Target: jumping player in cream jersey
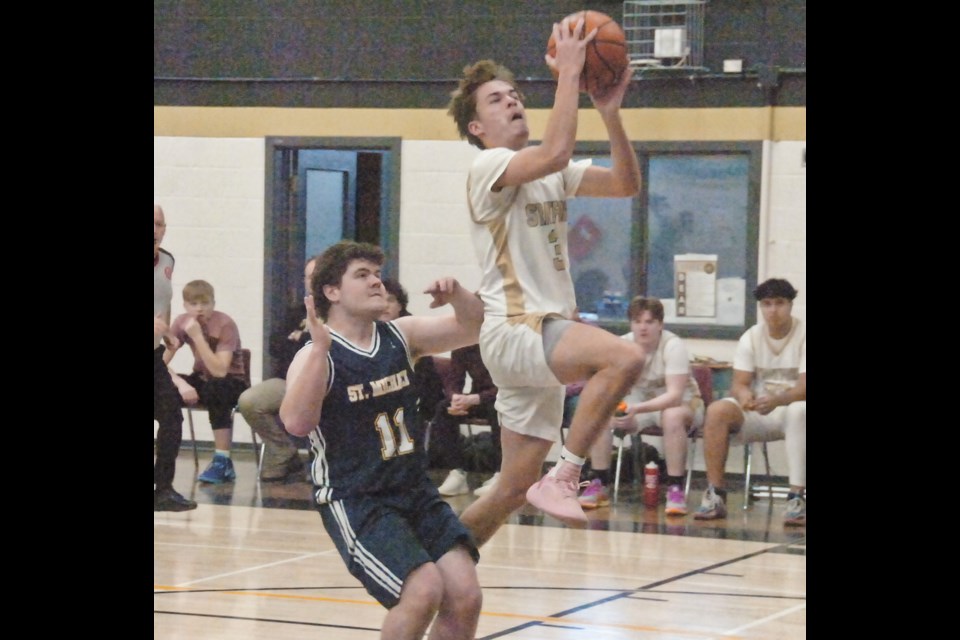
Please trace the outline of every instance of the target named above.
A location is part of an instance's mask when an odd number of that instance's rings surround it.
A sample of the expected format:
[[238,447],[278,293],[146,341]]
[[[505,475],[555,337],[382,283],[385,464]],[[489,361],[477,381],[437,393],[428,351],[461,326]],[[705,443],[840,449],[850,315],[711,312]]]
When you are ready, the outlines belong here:
[[[631,80],[629,70],[615,87],[589,95],[610,137],[611,168],[571,161],[576,141],[580,79],[586,48],[597,32],[584,33],[582,19],[573,24],[566,18],[552,29],[557,51],[545,61],[559,74],[555,98],[540,144],[528,145],[530,134],[522,96],[509,69],[487,59],[466,67],[448,108],[462,137],[481,150],[470,168],[466,185],[473,243],[483,273],[479,293],[484,302],[485,318],[480,337],[481,356],[498,388],[496,408],[500,416],[503,458],[497,486],[460,514],[481,545],[489,539],[512,512],[526,502],[573,526],[585,526],[587,519],[577,499],[581,468],[592,444],[643,367],[644,351],[607,331],[574,321],[576,306],[567,248],[567,199],[574,196],[629,197],[639,194],[640,174],[637,158],[621,122],[620,105]],[[558,463],[542,478],[544,459],[560,434],[566,384],[586,380]]]

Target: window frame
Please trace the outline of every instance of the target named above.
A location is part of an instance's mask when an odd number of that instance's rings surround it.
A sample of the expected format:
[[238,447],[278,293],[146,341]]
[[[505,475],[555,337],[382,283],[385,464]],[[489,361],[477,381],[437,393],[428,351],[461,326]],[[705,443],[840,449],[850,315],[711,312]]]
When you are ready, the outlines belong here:
[[[745,281],[743,321],[739,324],[691,323],[664,322],[665,328],[684,338],[730,340],[736,340],[757,321],[756,305],[752,293],[757,285],[758,270],[760,201],[763,147],[761,142],[727,141],[639,141],[631,143],[639,159],[642,178],[641,193],[632,200],[630,243],[630,273],[629,292],[624,292],[623,308],[625,313],[630,298],[647,290],[650,255],[650,161],[659,157],[728,155],[733,153],[747,157],[746,187],[747,191],[744,256],[745,272],[741,274]],[[609,142],[580,142],[575,147],[574,158],[609,158]],[[625,314],[621,319],[598,317],[599,326],[621,335],[631,330]]]

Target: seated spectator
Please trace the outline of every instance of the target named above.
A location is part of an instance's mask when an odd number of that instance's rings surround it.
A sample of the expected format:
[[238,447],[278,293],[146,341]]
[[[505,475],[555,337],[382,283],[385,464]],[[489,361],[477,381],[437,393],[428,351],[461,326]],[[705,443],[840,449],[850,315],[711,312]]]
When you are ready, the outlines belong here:
[[664,307],[658,298],[636,296],[630,302],[627,313],[632,330],[621,337],[641,346],[648,355],[644,366],[624,400],[626,406],[623,415],[612,417],[609,430],[603,431],[590,450],[591,463],[590,482],[578,499],[584,509],[609,506],[608,486],[612,480],[610,470],[613,429],[632,434],[651,426],[659,426],[663,431],[663,447],[667,465],[666,500],[665,514],[670,515],[683,515],[687,513],[684,485],[689,431],[703,424],[704,407],[698,384],[691,374],[688,352],[681,338],[663,328]]
[[[440,468],[449,468],[450,472],[438,489],[440,495],[453,496],[469,493],[463,448],[460,444],[460,423],[467,418],[483,418],[489,422],[495,450],[495,462],[498,469],[502,455],[500,447],[500,428],[495,405],[497,390],[481,358],[479,345],[473,345],[451,351],[451,370],[452,388],[460,390],[443,398],[435,407],[430,428],[430,456]],[[475,495],[481,496],[490,491],[498,479],[497,473],[483,485],[475,490]],[[471,377],[471,388],[469,393],[464,392],[467,373]]]
[[[279,333],[270,338],[269,347],[274,366],[274,376],[251,387],[240,395],[238,404],[241,414],[264,444],[260,480],[264,482],[281,482],[304,479],[304,466],[297,449],[279,418],[279,411],[286,388],[286,373],[295,354],[311,337],[306,328],[305,306],[300,302],[288,311],[285,323]],[[305,291],[310,292],[310,279],[317,259],[316,255],[307,261],[304,270]]]
[[186,312],[174,319],[169,332],[177,339],[167,344],[163,356],[164,363],[168,365],[175,354],[184,343],[190,345],[194,358],[193,371],[188,375],[171,374],[185,405],[194,405],[200,402],[207,408],[215,443],[215,454],[210,464],[198,479],[202,482],[217,484],[234,480],[236,475],[231,459],[232,437],[232,424],[231,413],[240,395],[246,387],[238,326],[231,317],[215,308],[214,287],[204,280],[193,280],[184,286],[183,299]]
[[704,442],[708,487],[694,516],[698,521],[724,518],[727,514],[724,475],[730,445],[762,441],[785,440],[790,485],[783,524],[790,526],[805,526],[806,406],[805,324],[791,313],[797,290],[785,279],[769,279],[755,288],[754,297],[759,303],[763,321],[748,329],[740,338],[734,355],[732,383],[729,396],[711,403],[707,410],[704,428]]

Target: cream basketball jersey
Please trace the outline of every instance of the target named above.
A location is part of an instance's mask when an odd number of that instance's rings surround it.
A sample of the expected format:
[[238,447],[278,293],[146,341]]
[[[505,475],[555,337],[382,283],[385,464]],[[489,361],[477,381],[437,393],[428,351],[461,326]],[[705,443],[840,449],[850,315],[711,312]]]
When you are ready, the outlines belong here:
[[571,162],[563,170],[518,186],[509,186],[496,193],[491,188],[516,152],[506,148],[482,150],[475,159],[469,172],[467,186],[471,221],[471,237],[483,275],[479,290],[487,316],[519,316],[533,312],[558,314],[568,318],[573,316],[576,303],[567,250],[567,199],[575,194],[590,160]]

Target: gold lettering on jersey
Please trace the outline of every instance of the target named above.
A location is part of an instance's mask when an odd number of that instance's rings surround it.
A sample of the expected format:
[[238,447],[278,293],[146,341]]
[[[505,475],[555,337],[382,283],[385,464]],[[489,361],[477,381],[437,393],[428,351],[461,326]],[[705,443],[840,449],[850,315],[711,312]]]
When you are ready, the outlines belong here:
[[347,388],[348,397],[350,402],[357,402],[364,399],[364,384],[357,384],[355,385],[349,385]]
[[373,397],[377,397],[400,390],[410,385],[409,378],[405,370],[381,379],[372,381],[370,383]]
[[526,224],[531,227],[545,226],[567,221],[567,203],[564,199],[563,201],[553,201],[541,203],[531,203],[526,206],[525,210]]

